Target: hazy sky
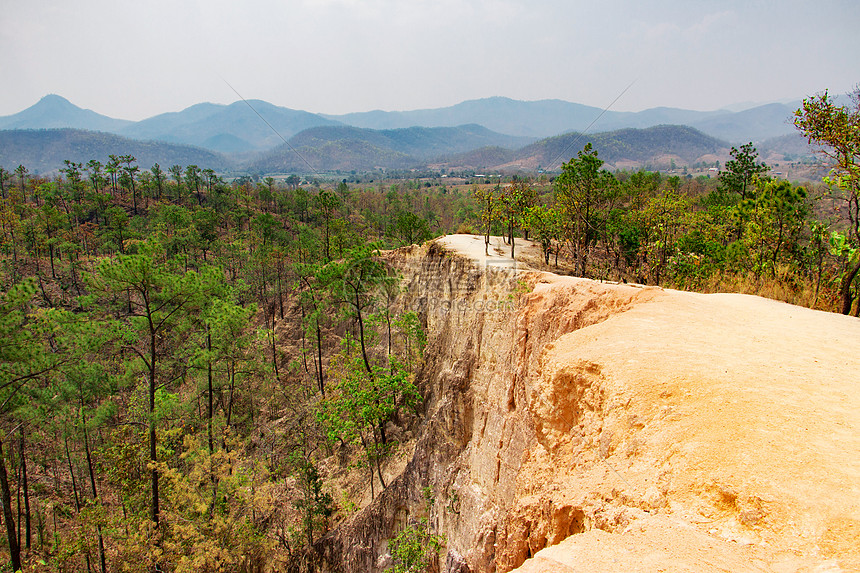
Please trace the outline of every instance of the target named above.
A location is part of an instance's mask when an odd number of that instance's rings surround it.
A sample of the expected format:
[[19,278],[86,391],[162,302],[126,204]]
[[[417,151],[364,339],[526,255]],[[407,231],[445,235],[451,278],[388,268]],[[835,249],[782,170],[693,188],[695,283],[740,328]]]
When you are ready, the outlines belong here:
[[704,111],[746,101],[767,102],[808,95],[827,89],[842,94],[860,82],[860,0],[589,0],[0,0],[0,78],[0,116],[19,112],[50,92],[62,95],[75,104],[114,117],[137,120],[202,102],[230,103],[239,99],[224,79],[247,99],[262,99],[281,106],[323,113],[431,108],[494,95],[529,100],[553,98],[604,107],[636,81],[611,109],[630,112],[663,105]]

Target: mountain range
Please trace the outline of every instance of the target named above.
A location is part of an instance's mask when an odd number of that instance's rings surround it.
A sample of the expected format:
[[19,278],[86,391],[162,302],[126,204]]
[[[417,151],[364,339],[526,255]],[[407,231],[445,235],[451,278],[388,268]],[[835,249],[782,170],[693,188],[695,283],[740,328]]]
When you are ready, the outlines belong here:
[[34,105],[18,113],[7,116],[0,116],[0,130],[31,129],[73,128],[114,133],[119,133],[123,128],[133,125],[132,121],[111,118],[97,113],[91,110],[79,108],[61,96],[51,94],[44,97]]
[[[338,115],[323,115],[276,106],[261,100],[241,100],[228,105],[201,103],[177,112],[166,113],[135,122],[111,118],[79,107],[58,95],[49,95],[21,112],[0,118],[0,162],[12,164],[30,159],[36,169],[57,169],[56,157],[75,160],[106,145],[118,145],[126,150],[109,153],[136,153],[162,163],[171,154],[208,165],[256,171],[301,170],[315,164],[314,169],[343,169],[402,168],[428,164],[477,163],[482,156],[485,163],[475,168],[512,164],[550,166],[552,151],[543,154],[535,150],[552,148],[554,139],[569,133],[591,133],[587,138],[597,146],[598,134],[612,133],[603,138],[603,146],[614,140],[614,151],[598,148],[602,157],[612,155],[611,162],[646,162],[665,155],[691,161],[700,156],[680,148],[672,141],[686,141],[690,150],[723,149],[749,141],[759,143],[796,134],[790,118],[797,105],[772,103],[737,112],[724,110],[705,112],[668,108],[655,108],[639,112],[616,112],[559,100],[521,101],[500,97],[472,100],[444,108],[396,112],[376,111]],[[37,139],[42,138],[50,153],[34,153]],[[171,145],[160,152],[154,151],[160,143]],[[29,130],[48,130],[40,134],[25,134]],[[27,151],[16,151],[16,145],[23,145]],[[668,125],[688,127],[669,130]],[[637,142],[618,143],[626,138]]]
[[246,102],[242,100],[229,105],[205,103],[192,106],[180,112],[161,114],[124,127],[118,133],[125,136],[140,139],[151,139],[197,146],[225,153],[256,151],[270,149],[282,143],[282,138],[289,138],[309,128],[327,125],[340,125],[340,123],[312,113],[275,106],[264,101],[253,100]]
[[538,138],[550,137],[573,131],[610,131],[626,128],[645,128],[660,125],[686,125],[734,144],[759,141],[795,132],[790,118],[801,102],[792,105],[776,103],[759,106],[739,112],[725,110],[704,112],[662,107],[636,112],[617,112],[560,100],[520,101],[501,96],[469,101],[445,108],[398,112],[375,111],[342,115],[325,115],[328,119],[355,126],[373,129],[389,129],[415,126],[436,127],[454,126],[475,123],[501,133]]
[[617,168],[635,167],[649,164],[668,168],[674,160],[679,165],[696,163],[705,160],[711,162],[726,151],[726,143],[686,126],[661,125],[646,128],[629,128],[593,134],[587,134],[574,132],[541,140],[518,150],[507,150],[500,148],[485,148],[442,159],[437,163],[436,167],[457,168],[470,167],[476,169],[488,167],[505,171],[536,171],[542,169],[557,170],[588,143],[599,152],[599,158],[609,166]]
[[92,159],[105,163],[109,160],[109,155],[133,155],[142,169],[149,169],[157,162],[165,169],[174,164],[185,166],[192,164],[221,171],[232,166],[233,162],[222,154],[201,148],[155,141],[140,141],[119,136],[111,133],[62,128],[54,129],[0,130],[0,165],[11,171],[16,165],[25,165],[33,174],[53,172],[64,166],[64,160],[85,164]]
[[[718,155],[727,151],[726,143],[689,127],[664,125],[641,129],[631,128],[589,135],[574,132],[541,140],[524,146],[509,148],[493,145],[477,146],[473,144],[474,138],[463,137],[464,132],[485,134],[489,131],[478,126],[463,126],[459,128],[411,128],[379,131],[355,128],[315,128],[301,133],[290,140],[289,144],[282,145],[261,156],[248,165],[251,171],[264,173],[301,171],[310,166],[317,170],[328,169],[350,170],[401,169],[422,165],[450,169],[488,169],[510,171],[536,171],[540,169],[558,169],[588,143],[598,150],[602,160],[612,167],[630,167],[651,163],[669,166],[671,161],[676,160],[678,164],[691,164],[702,160],[715,161]],[[446,146],[443,142],[455,142]]]

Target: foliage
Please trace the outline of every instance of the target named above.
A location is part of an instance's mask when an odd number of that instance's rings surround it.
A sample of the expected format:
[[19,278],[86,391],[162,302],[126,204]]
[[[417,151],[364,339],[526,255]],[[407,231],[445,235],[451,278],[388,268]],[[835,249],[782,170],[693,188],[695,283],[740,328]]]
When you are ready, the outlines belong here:
[[62,164],[63,158],[83,163],[94,158],[104,162],[114,150],[123,149],[137,157],[142,167],[148,169],[156,162],[166,163],[172,161],[183,163],[195,163],[208,165],[214,168],[222,168],[226,166],[223,156],[197,147],[161,142],[133,140],[109,133],[66,128],[60,129],[26,130],[2,130],[0,136],[0,162],[8,164],[12,157],[26,157],[28,166],[35,172],[49,172]]
[[755,176],[768,172],[767,164],[756,162],[757,152],[750,141],[739,149],[732,147],[730,152],[731,158],[725,165],[725,170],[721,173],[718,188],[718,192],[735,200],[734,196],[738,196],[741,202],[748,198],[748,190],[752,187]]
[[313,546],[315,532],[320,531],[325,532],[328,528],[328,523],[334,511],[333,498],[330,493],[323,490],[324,484],[319,471],[313,460],[307,459],[295,450],[291,455],[291,463],[300,495],[293,503],[294,507],[299,510],[301,517],[301,522],[306,538],[307,546]]
[[[716,191],[731,180],[672,178],[656,172],[609,172],[588,145],[554,179],[550,173],[533,180],[488,176],[472,187],[426,173],[403,172],[402,179],[371,180],[345,172],[327,180],[249,176],[226,182],[204,158],[172,158],[150,168],[145,150],[125,148],[122,154],[69,159],[59,177],[41,177],[36,166],[0,169],[0,435],[10,500],[21,496],[21,558],[24,566],[43,560],[46,571],[101,570],[102,555],[112,570],[256,571],[265,566],[289,568],[312,556],[322,534],[386,485],[389,456],[420,413],[420,378],[427,339],[424,314],[403,307],[403,286],[383,251],[458,229],[503,234],[511,245],[526,235],[540,243],[545,264],[586,276],[707,290],[729,289],[760,293],[829,310],[842,308],[841,288],[860,250],[851,221],[851,168],[838,168],[828,180],[837,203],[817,202],[819,190],[753,175],[745,191]],[[426,522],[412,521],[391,549],[400,571],[423,566],[425,551],[438,545]],[[808,126],[817,138],[846,132],[820,119],[835,114],[833,125],[849,125],[852,112],[815,99],[825,113]],[[10,513],[6,552],[18,541],[19,516]],[[742,146],[734,160],[755,156],[754,148]],[[348,473],[352,489],[332,477]],[[37,537],[27,550],[29,521]]]
[[488,254],[489,240],[493,223],[496,219],[498,215],[498,187],[494,188],[481,188],[475,185],[472,191],[474,197],[480,205],[480,227],[484,230],[485,242],[485,255]]
[[[420,518],[403,529],[392,539],[388,543],[388,548],[394,562],[391,567],[386,568],[386,573],[421,573],[429,570],[437,560],[439,552],[443,549],[445,542],[445,537],[432,531],[427,518]],[[427,496],[427,503],[432,505],[432,500]]]
[[[822,152],[831,159],[833,165],[830,177],[825,180],[831,188],[837,189],[846,206],[848,222],[848,238],[855,246],[860,240],[860,86],[850,96],[852,106],[838,106],[827,92],[803,100],[802,107],[795,112],[795,125],[810,142],[820,144]],[[844,262],[844,268],[840,282],[841,310],[843,314],[849,314],[854,299],[860,299],[860,287],[851,287],[860,275],[860,255],[856,253]],[[860,301],[856,313],[860,315]]]
[[528,232],[527,222],[525,218],[528,208],[534,204],[536,199],[536,193],[530,182],[522,178],[516,177],[510,185],[503,188],[498,198],[499,204],[498,210],[505,221],[507,240],[511,248],[511,258],[515,258],[515,240],[514,233],[517,228],[524,228]]
[[562,165],[562,174],[556,179],[555,186],[556,200],[562,213],[566,234],[573,245],[578,275],[585,276],[589,247],[604,236],[607,221],[617,196],[617,182],[611,173],[600,168],[603,163],[589,142],[579,153],[577,157]]
[[371,487],[373,483],[373,472],[376,471],[381,487],[386,487],[382,474],[382,462],[391,452],[394,445],[388,441],[385,432],[385,425],[392,420],[400,409],[413,409],[421,399],[410,375],[396,359],[392,358],[388,366],[373,362],[368,370],[355,340],[347,338],[339,355],[333,359],[330,375],[334,382],[331,391],[318,406],[317,419],[324,430],[330,443],[342,443],[360,445],[364,451],[366,467],[369,471]]
[[549,264],[551,255],[559,252],[563,226],[559,211],[555,208],[542,205],[534,205],[527,208],[524,214],[525,226],[532,232],[535,239],[540,242],[545,264]]
[[33,380],[38,373],[50,366],[47,355],[44,351],[38,325],[29,309],[30,302],[36,292],[36,282],[31,278],[13,286],[0,297],[0,388],[2,399],[0,403],[0,412],[16,408],[21,389],[27,382]]

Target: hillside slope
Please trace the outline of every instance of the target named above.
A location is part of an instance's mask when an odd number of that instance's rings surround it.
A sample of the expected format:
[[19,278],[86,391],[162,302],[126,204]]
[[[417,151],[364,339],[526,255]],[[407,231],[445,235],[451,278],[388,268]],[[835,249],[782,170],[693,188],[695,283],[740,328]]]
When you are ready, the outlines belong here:
[[792,120],[794,111],[798,109],[800,102],[792,105],[773,103],[734,113],[726,113],[710,117],[696,119],[688,124],[699,130],[715,137],[728,140],[736,144],[750,141],[759,142],[767,139],[797,133]]
[[497,132],[538,138],[551,137],[571,131],[611,131],[626,128],[646,128],[664,124],[689,125],[709,135],[735,144],[757,141],[794,132],[790,117],[801,102],[790,105],[776,103],[763,105],[737,112],[727,110],[699,111],[662,107],[658,107],[635,112],[622,112],[558,100],[519,101],[503,96],[464,101],[448,107],[405,111],[376,111],[324,116],[355,127],[377,129],[405,128],[414,126],[439,127],[476,123]]
[[375,111],[325,116],[346,124],[369,129],[393,129],[417,126],[428,127],[452,127],[460,125],[475,123],[497,132],[526,137],[547,137],[572,129],[582,129],[602,112],[600,108],[557,100],[545,100],[529,102],[502,97],[490,97],[476,100],[468,100],[448,107],[405,111]]
[[491,131],[479,125],[473,124],[452,127],[427,128],[419,127],[385,130],[373,130],[350,127],[319,127],[306,130],[293,137],[289,142],[295,147],[307,146],[316,147],[333,141],[362,141],[421,159],[434,158],[444,154],[462,152],[488,146],[495,146],[513,149],[520,148],[533,142],[532,138],[509,136]]
[[136,123],[122,130],[122,134],[129,137],[157,140],[199,146],[226,153],[267,150],[283,143],[281,137],[288,138],[308,128],[324,125],[336,125],[337,123],[316,114],[273,105],[260,100],[236,101],[230,105],[198,104],[179,112],[162,114]]
[[248,166],[253,171],[262,173],[307,170],[305,160],[317,169],[343,169],[403,168],[419,166],[427,160],[442,155],[453,154],[487,146],[507,147],[512,149],[531,143],[531,138],[513,137],[493,132],[477,125],[465,125],[451,128],[426,128],[420,127],[386,130],[373,130],[342,126],[326,126],[307,129],[291,138],[288,145],[281,145],[251,161]]
[[165,169],[174,164],[186,165],[195,164],[203,168],[224,169],[231,164],[224,156],[209,150],[183,145],[152,141],[139,141],[103,132],[95,132],[76,129],[47,129],[43,130],[0,130],[0,164],[9,168],[22,164],[35,174],[55,171],[64,166],[64,160],[86,164],[91,158],[106,163],[109,155],[133,155],[142,169],[149,169],[156,161]]
[[632,128],[593,134],[570,133],[541,140],[513,152],[503,153],[488,153],[487,148],[442,158],[437,165],[453,168],[467,167],[506,170],[516,170],[559,169],[562,163],[568,161],[589,142],[598,151],[599,157],[611,167],[628,168],[651,164],[668,166],[673,159],[680,164],[694,163],[703,157],[718,154],[728,154],[728,144],[689,127],[677,125],[661,125],[642,129]]
[[110,132],[115,133],[134,123],[130,121],[117,119],[102,115],[90,110],[78,107],[59,95],[49,94],[40,99],[36,104],[15,114],[0,117],[0,130],[31,129],[48,129],[69,128],[86,130]]
[[[389,562],[386,541],[408,521],[424,515],[447,540],[442,571],[606,571],[629,570],[710,571],[856,570],[860,565],[860,399],[858,388],[860,321],[744,295],[703,295],[565,277],[534,271],[499,254],[484,258],[482,237],[457,236],[389,255],[406,279],[405,306],[418,310],[428,332],[427,362],[419,376],[425,399],[425,415],[411,460],[380,497],[318,544],[331,569],[381,571]],[[429,512],[422,508],[423,487],[431,487],[434,502]],[[520,246],[526,258],[535,247]]]

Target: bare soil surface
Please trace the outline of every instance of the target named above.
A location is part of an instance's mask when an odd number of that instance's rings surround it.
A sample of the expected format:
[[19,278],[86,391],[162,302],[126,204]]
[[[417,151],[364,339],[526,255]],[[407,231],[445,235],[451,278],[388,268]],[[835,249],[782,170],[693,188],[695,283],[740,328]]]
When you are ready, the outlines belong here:
[[[535,422],[536,445],[527,452],[517,472],[516,502],[511,510],[506,545],[510,554],[496,557],[500,570],[538,571],[860,571],[860,319],[793,306],[749,295],[688,293],[647,287],[622,307],[599,309],[600,305],[613,305],[634,286],[608,284],[528,270],[527,265],[508,259],[509,247],[496,238],[485,256],[483,237],[460,235],[439,240],[447,247],[484,265],[505,265],[525,274],[534,289],[524,297],[522,315],[534,321],[577,320],[554,301],[588,292],[588,312],[605,312],[609,318],[563,335],[543,349],[538,376],[529,389],[528,407]],[[524,257],[540,255],[539,246],[518,241]]]

